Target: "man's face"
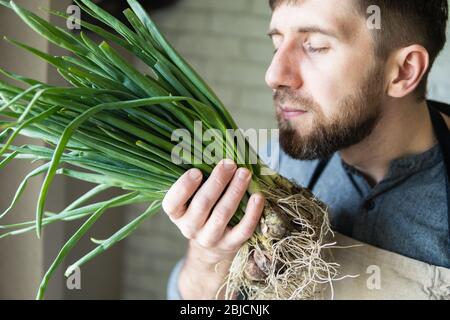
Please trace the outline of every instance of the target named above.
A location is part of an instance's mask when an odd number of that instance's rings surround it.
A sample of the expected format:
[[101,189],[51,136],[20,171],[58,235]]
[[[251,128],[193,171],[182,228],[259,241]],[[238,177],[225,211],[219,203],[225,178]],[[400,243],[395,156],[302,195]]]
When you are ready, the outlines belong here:
[[273,41],[276,51],[266,75],[266,82],[274,90],[274,99],[280,131],[280,145],[291,156],[298,159],[309,160],[326,157],[338,151],[360,142],[371,133],[381,116],[381,104],[383,97],[384,66],[375,59],[372,39],[363,17],[356,12],[351,0],[343,0],[338,3],[334,0],[300,0],[294,5],[282,4],[274,10],[269,33]]

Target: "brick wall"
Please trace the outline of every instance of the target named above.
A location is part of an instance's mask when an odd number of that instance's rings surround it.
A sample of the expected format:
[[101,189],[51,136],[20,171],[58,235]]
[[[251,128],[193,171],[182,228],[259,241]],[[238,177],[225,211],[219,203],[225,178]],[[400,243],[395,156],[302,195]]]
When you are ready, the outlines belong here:
[[[275,126],[271,101],[271,94],[264,84],[264,74],[272,54],[272,45],[265,35],[268,28],[270,14],[266,0],[181,0],[176,6],[154,14],[153,17],[167,37],[180,52],[196,69],[215,90],[242,128],[271,128]],[[185,252],[186,243],[165,216],[162,214],[151,219],[130,238],[126,242],[124,266],[124,289],[123,298],[138,299],[164,299],[167,279],[174,264]],[[430,96],[450,103],[450,46],[446,50],[439,59],[430,79]],[[137,209],[129,212],[130,218],[138,213]]]

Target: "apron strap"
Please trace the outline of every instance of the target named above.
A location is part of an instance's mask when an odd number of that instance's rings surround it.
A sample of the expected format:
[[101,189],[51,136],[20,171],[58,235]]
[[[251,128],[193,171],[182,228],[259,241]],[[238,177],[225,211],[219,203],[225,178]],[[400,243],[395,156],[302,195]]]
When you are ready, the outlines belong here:
[[322,174],[326,168],[331,159],[331,157],[329,157],[329,158],[321,160],[319,162],[313,173],[313,174],[310,180],[307,188],[312,191],[320,178]]
[[437,110],[442,113],[448,115],[446,116],[450,116],[450,106],[441,102],[434,101],[432,100],[428,100],[428,105],[432,107],[433,109]]
[[448,217],[449,239],[449,244],[450,242],[450,180],[450,131],[443,117],[440,113],[450,114],[450,108],[446,105],[430,101],[429,100],[429,110],[434,131],[438,141],[440,145],[443,156],[446,169],[446,185],[447,199]]

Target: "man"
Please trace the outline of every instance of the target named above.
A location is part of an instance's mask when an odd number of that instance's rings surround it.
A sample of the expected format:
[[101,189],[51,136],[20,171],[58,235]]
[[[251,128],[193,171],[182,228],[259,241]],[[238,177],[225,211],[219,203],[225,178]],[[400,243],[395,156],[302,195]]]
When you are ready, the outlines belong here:
[[[266,82],[273,90],[280,131],[280,144],[283,149],[279,172],[303,185],[310,185],[319,198],[329,205],[332,227],[338,232],[406,259],[450,269],[450,253],[447,193],[447,175],[441,142],[448,136],[448,128],[438,137],[433,124],[443,117],[448,127],[450,119],[439,113],[432,120],[425,96],[428,74],[435,59],[444,46],[448,9],[447,0],[346,0],[338,2],[334,0],[270,0],[273,13],[269,34],[275,47],[273,60],[267,72]],[[190,299],[213,299],[222,284],[230,262],[239,248],[252,234],[259,220],[264,204],[263,196],[256,194],[250,199],[244,219],[233,229],[226,227],[250,181],[250,173],[229,161],[222,161],[203,185],[201,172],[191,169],[171,188],[163,202],[164,209],[190,243],[186,258],[179,263],[172,276],[168,297]],[[369,28],[367,10],[373,4],[381,11],[381,29]],[[320,164],[316,159],[330,159]]]

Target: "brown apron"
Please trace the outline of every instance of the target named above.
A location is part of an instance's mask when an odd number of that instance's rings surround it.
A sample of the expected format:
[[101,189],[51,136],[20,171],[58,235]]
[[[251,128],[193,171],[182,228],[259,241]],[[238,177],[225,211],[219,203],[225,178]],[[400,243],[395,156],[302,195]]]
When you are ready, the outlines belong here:
[[396,300],[400,299],[413,300],[450,300],[450,269],[435,266],[366,244],[336,233],[335,240],[339,246],[348,247],[332,249],[333,260],[341,266],[339,270],[340,275],[350,276],[341,280],[333,281],[331,286],[324,292],[323,299],[348,300],[385,300],[389,299]]

